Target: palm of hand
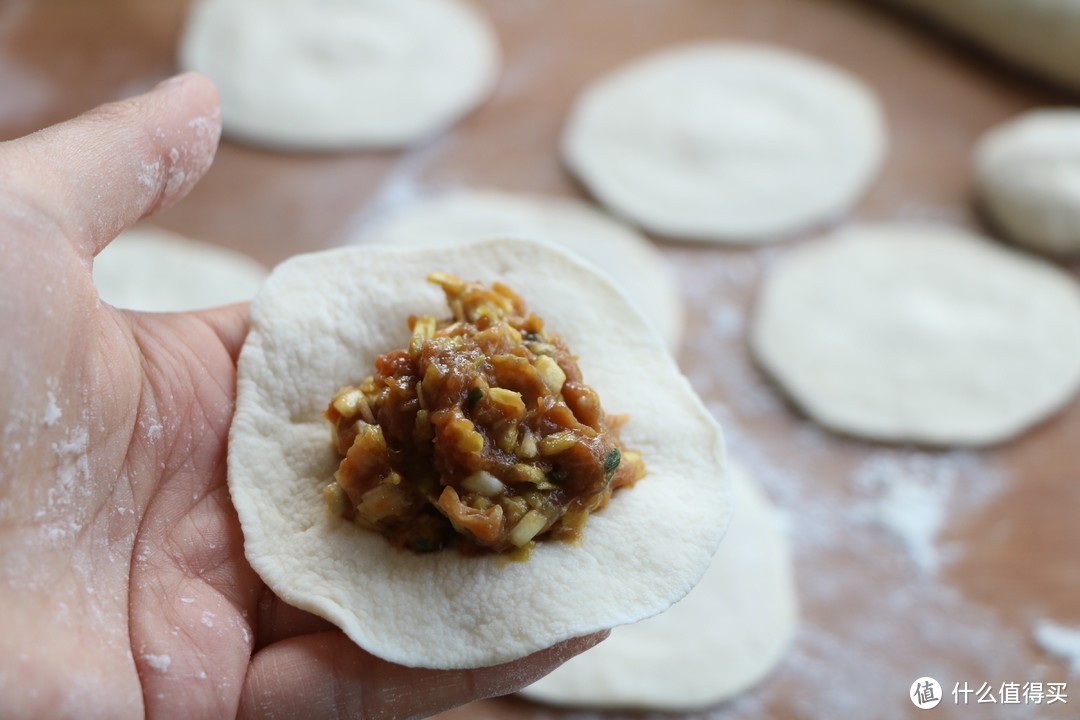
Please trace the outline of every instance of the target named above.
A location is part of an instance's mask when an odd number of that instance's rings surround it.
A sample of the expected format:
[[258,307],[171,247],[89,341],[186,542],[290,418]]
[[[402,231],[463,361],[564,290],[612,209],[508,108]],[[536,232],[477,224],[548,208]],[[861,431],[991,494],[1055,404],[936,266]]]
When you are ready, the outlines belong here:
[[[9,375],[0,393],[9,414],[3,431],[0,519],[5,577],[10,592],[0,593],[4,621],[11,629],[0,642],[15,664],[3,677],[5,688],[30,688],[27,714],[132,716],[184,705],[191,717],[235,716],[252,648],[256,608],[262,585],[243,559],[241,534],[225,488],[225,448],[233,395],[234,360],[244,329],[243,313],[237,307],[200,315],[138,316],[99,303],[91,281],[89,257],[126,218],[78,217],[78,207],[55,205],[34,189],[16,194],[8,182],[1,226],[5,240],[0,307],[5,308],[3,362]],[[156,192],[146,193],[123,215],[149,210],[184,194],[210,160],[199,155],[216,141],[216,127],[210,126],[211,137],[164,135],[185,152],[150,180]],[[34,150],[32,141],[5,146],[7,165],[15,167]],[[66,201],[69,188],[45,170],[38,186]],[[190,174],[190,180],[166,187],[179,174]]]
[[[129,641],[148,714],[170,715],[167,709],[183,705],[187,716],[224,717],[236,715],[254,641],[257,604],[264,587],[243,558],[242,535],[225,486],[226,440],[232,413],[235,359],[244,326],[242,313],[223,311],[208,317],[182,316],[136,320],[121,317],[116,325],[130,324],[131,336],[110,346],[103,342],[99,356],[107,363],[142,354],[141,371],[122,376],[101,388],[103,397],[138,398],[137,407],[116,407],[112,417],[135,418],[115,429],[118,436],[130,440],[125,454],[102,458],[106,477],[118,477],[112,496],[95,518],[108,518],[110,507],[125,507],[130,496],[131,516],[138,523],[135,535],[121,535],[107,548],[129,566],[127,596]],[[116,314],[110,307],[100,312]]]

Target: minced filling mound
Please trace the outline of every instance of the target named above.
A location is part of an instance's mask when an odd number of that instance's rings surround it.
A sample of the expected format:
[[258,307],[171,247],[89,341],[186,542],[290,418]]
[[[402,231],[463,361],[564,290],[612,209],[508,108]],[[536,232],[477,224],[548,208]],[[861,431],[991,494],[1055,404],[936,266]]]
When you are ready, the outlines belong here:
[[407,347],[377,357],[374,375],[336,392],[325,414],[342,462],[324,493],[330,511],[384,535],[396,547],[427,553],[451,546],[464,553],[505,552],[524,560],[538,540],[579,540],[589,514],[605,506],[614,491],[631,485],[646,474],[641,455],[621,447],[617,428],[626,418],[606,416],[596,392],[584,382],[575,357],[509,287],[497,282],[489,287],[435,272],[427,279],[443,288],[452,316],[446,321],[431,316],[409,317],[411,337]]

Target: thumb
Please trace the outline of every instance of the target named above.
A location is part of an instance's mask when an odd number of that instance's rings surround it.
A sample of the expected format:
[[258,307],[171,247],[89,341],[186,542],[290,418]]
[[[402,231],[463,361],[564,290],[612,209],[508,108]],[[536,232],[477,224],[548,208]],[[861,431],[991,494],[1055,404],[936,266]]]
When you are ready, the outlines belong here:
[[207,78],[187,73],[165,81],[143,95],[102,106],[76,118],[14,141],[0,143],[0,194],[56,225],[85,258],[97,254],[114,236],[144,216],[168,206],[183,198],[211,165],[220,134],[220,111],[217,91]]

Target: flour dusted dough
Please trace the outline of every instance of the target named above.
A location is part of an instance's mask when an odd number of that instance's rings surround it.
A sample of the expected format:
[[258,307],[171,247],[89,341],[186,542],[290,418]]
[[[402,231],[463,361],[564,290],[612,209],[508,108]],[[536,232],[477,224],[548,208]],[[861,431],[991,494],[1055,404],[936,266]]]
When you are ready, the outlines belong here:
[[464,0],[200,0],[192,9],[180,45],[180,66],[209,75],[220,88],[224,133],[255,143],[288,149],[335,149],[341,147],[388,147],[405,145],[440,132],[480,102],[494,88],[499,62],[497,42],[487,21]]
[[267,269],[246,255],[218,246],[196,241],[156,228],[140,227],[125,232],[115,239],[94,259],[94,281],[102,300],[119,308],[159,312],[189,311],[250,300],[268,274]]
[[678,289],[661,253],[635,231],[576,200],[485,191],[463,191],[452,192],[412,205],[372,228],[360,241],[405,247],[420,245],[454,245],[482,239],[516,238],[547,242],[561,247],[592,264],[626,294],[631,303],[662,336],[670,349],[678,349],[683,329],[683,308]]
[[835,430],[869,438],[946,445],[982,445],[1005,440],[1051,414],[1069,400],[1080,383],[1080,292],[1074,279],[1054,266],[955,228],[913,225],[869,225],[800,247],[773,270],[762,289],[752,327],[751,344],[759,360],[812,417]]
[[790,642],[797,623],[797,601],[789,548],[770,502],[744,471],[733,463],[729,465],[735,510],[730,529],[704,577],[689,595],[661,615],[614,630],[605,642],[574,658],[520,693],[526,697],[550,704],[602,708],[645,708],[670,711],[687,711],[718,703],[734,696],[758,682],[777,665]]
[[912,8],[932,19],[950,27],[1017,64],[1074,88],[1080,88],[1080,4],[1075,0],[889,0],[894,3]]
[[994,221],[1015,241],[1040,251],[1058,254],[1074,254],[1080,252],[1080,109],[1044,109],[1030,112],[986,134],[976,148],[976,172],[983,203]]
[[[229,488],[242,525],[247,558],[269,587],[285,601],[333,621],[368,652],[404,665],[444,668],[478,667],[509,661],[562,640],[656,614],[687,593],[705,571],[725,529],[730,505],[721,433],[655,335],[607,281],[565,253],[534,243],[498,241],[450,248],[400,249],[362,246],[292,258],[277,268],[252,303],[251,328],[239,361],[237,407],[231,432],[228,461]],[[596,389],[609,412],[631,415],[620,435],[628,447],[642,451],[648,474],[631,489],[616,494],[606,508],[589,518],[581,546],[542,542],[527,562],[515,563],[492,557],[463,557],[452,551],[421,555],[392,548],[384,538],[327,513],[321,493],[339,463],[322,412],[335,390],[370,373],[375,356],[407,343],[409,314],[447,315],[443,293],[424,279],[434,269],[485,282],[503,279],[578,353],[585,380]]]
[[737,43],[704,43],[674,48],[643,58],[593,83],[578,100],[562,138],[564,161],[605,205],[651,231],[676,238],[704,241],[757,242],[777,239],[839,217],[857,201],[876,174],[885,152],[886,135],[881,112],[873,93],[853,77],[811,58],[768,46]]

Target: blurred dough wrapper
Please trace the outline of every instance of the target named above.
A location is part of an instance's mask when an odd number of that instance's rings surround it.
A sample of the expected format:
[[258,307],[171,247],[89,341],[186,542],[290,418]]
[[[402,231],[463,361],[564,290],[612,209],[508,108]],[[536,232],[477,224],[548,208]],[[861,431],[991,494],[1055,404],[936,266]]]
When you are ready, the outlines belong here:
[[356,147],[381,148],[405,146],[440,133],[476,106],[494,89],[500,66],[498,42],[488,20],[470,3],[458,0],[201,0],[192,6],[180,43],[179,62],[182,68],[207,74],[219,87],[225,135],[252,143],[285,150],[336,150]]
[[196,310],[251,300],[268,273],[266,268],[247,255],[218,246],[193,240],[157,228],[142,227],[126,231],[114,240],[94,260],[94,282],[103,301],[123,309],[157,312],[175,312]]
[[790,645],[797,623],[797,598],[789,546],[771,502],[741,466],[729,463],[735,511],[729,531],[701,582],[684,599],[660,615],[613,630],[611,636],[601,644],[572,659],[520,693],[530,699],[551,704],[601,708],[647,708],[659,710],[686,711],[722,702],[750,688],[775,668]]

